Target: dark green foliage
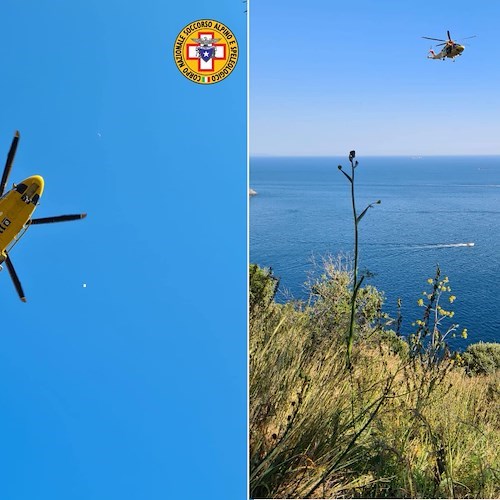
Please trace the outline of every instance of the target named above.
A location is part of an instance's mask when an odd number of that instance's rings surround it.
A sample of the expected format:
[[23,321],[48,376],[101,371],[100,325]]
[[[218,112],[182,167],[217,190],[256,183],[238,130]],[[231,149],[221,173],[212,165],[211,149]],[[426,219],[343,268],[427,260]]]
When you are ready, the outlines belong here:
[[250,295],[249,300],[250,314],[253,314],[258,307],[267,307],[274,299],[278,287],[279,281],[273,274],[271,269],[264,269],[255,264],[250,264],[249,273],[249,281]]
[[500,343],[489,343],[479,342],[468,346],[462,357],[463,362],[468,372],[474,374],[491,374],[500,368]]
[[392,330],[381,330],[379,333],[378,338],[382,344],[387,345],[393,353],[399,355],[402,359],[406,360],[409,354],[409,345],[407,341]]

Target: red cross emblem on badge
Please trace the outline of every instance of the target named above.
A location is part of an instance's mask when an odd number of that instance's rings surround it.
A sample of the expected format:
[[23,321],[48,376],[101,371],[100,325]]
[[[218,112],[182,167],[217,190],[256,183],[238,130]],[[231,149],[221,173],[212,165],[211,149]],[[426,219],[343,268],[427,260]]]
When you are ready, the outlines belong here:
[[186,59],[191,60],[198,59],[198,71],[201,72],[214,70],[213,63],[214,60],[225,60],[227,57],[227,48],[226,43],[218,43],[221,38],[214,38],[215,32],[200,32],[197,33],[197,38],[191,38],[191,40],[197,43],[191,44],[186,44]]

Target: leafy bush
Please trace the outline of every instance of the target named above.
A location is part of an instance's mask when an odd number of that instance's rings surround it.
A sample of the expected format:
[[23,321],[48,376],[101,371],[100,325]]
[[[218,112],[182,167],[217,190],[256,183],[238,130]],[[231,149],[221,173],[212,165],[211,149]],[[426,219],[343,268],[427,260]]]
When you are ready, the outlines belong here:
[[273,274],[271,269],[264,269],[255,264],[250,264],[249,272],[250,290],[249,304],[250,308],[250,314],[252,315],[258,307],[266,307],[273,301],[278,287],[279,281]]
[[410,348],[408,342],[392,330],[382,330],[378,336],[378,340],[383,344],[387,345],[393,353],[398,354],[402,359],[406,360],[408,356]]
[[465,352],[461,355],[464,365],[469,373],[478,374],[491,374],[500,368],[500,343],[489,343],[479,342],[468,346]]

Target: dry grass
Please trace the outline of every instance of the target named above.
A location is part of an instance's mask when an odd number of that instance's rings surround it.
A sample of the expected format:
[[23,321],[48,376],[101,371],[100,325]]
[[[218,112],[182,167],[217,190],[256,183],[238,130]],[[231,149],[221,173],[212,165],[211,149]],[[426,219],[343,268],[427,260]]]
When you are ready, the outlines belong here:
[[469,377],[449,359],[430,367],[393,353],[390,345],[376,339],[387,338],[379,323],[378,306],[382,301],[376,289],[361,289],[355,342],[352,355],[353,370],[347,372],[345,361],[345,335],[349,308],[348,277],[329,273],[318,285],[316,295],[309,305],[280,305],[268,300],[254,306],[250,322],[250,485],[252,498],[416,498],[496,498],[500,497],[499,478],[499,376]]

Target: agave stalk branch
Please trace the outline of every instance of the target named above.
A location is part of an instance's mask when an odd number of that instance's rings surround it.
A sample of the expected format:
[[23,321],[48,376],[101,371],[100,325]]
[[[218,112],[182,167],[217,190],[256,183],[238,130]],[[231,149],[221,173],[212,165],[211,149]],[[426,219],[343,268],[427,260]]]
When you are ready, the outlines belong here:
[[358,215],[356,206],[355,189],[355,170],[359,163],[355,159],[355,151],[351,151],[349,155],[349,159],[351,166],[351,175],[347,174],[340,164],[338,167],[351,184],[351,199],[354,228],[354,252],[353,275],[352,292],[350,308],[349,330],[347,336],[347,366],[348,370],[352,370],[352,363],[351,361],[354,336],[354,328],[356,312],[356,303],[358,293],[364,278],[363,276],[358,280],[359,241],[359,234],[358,227],[361,220],[369,209],[376,204],[380,204],[380,200],[370,204]]

